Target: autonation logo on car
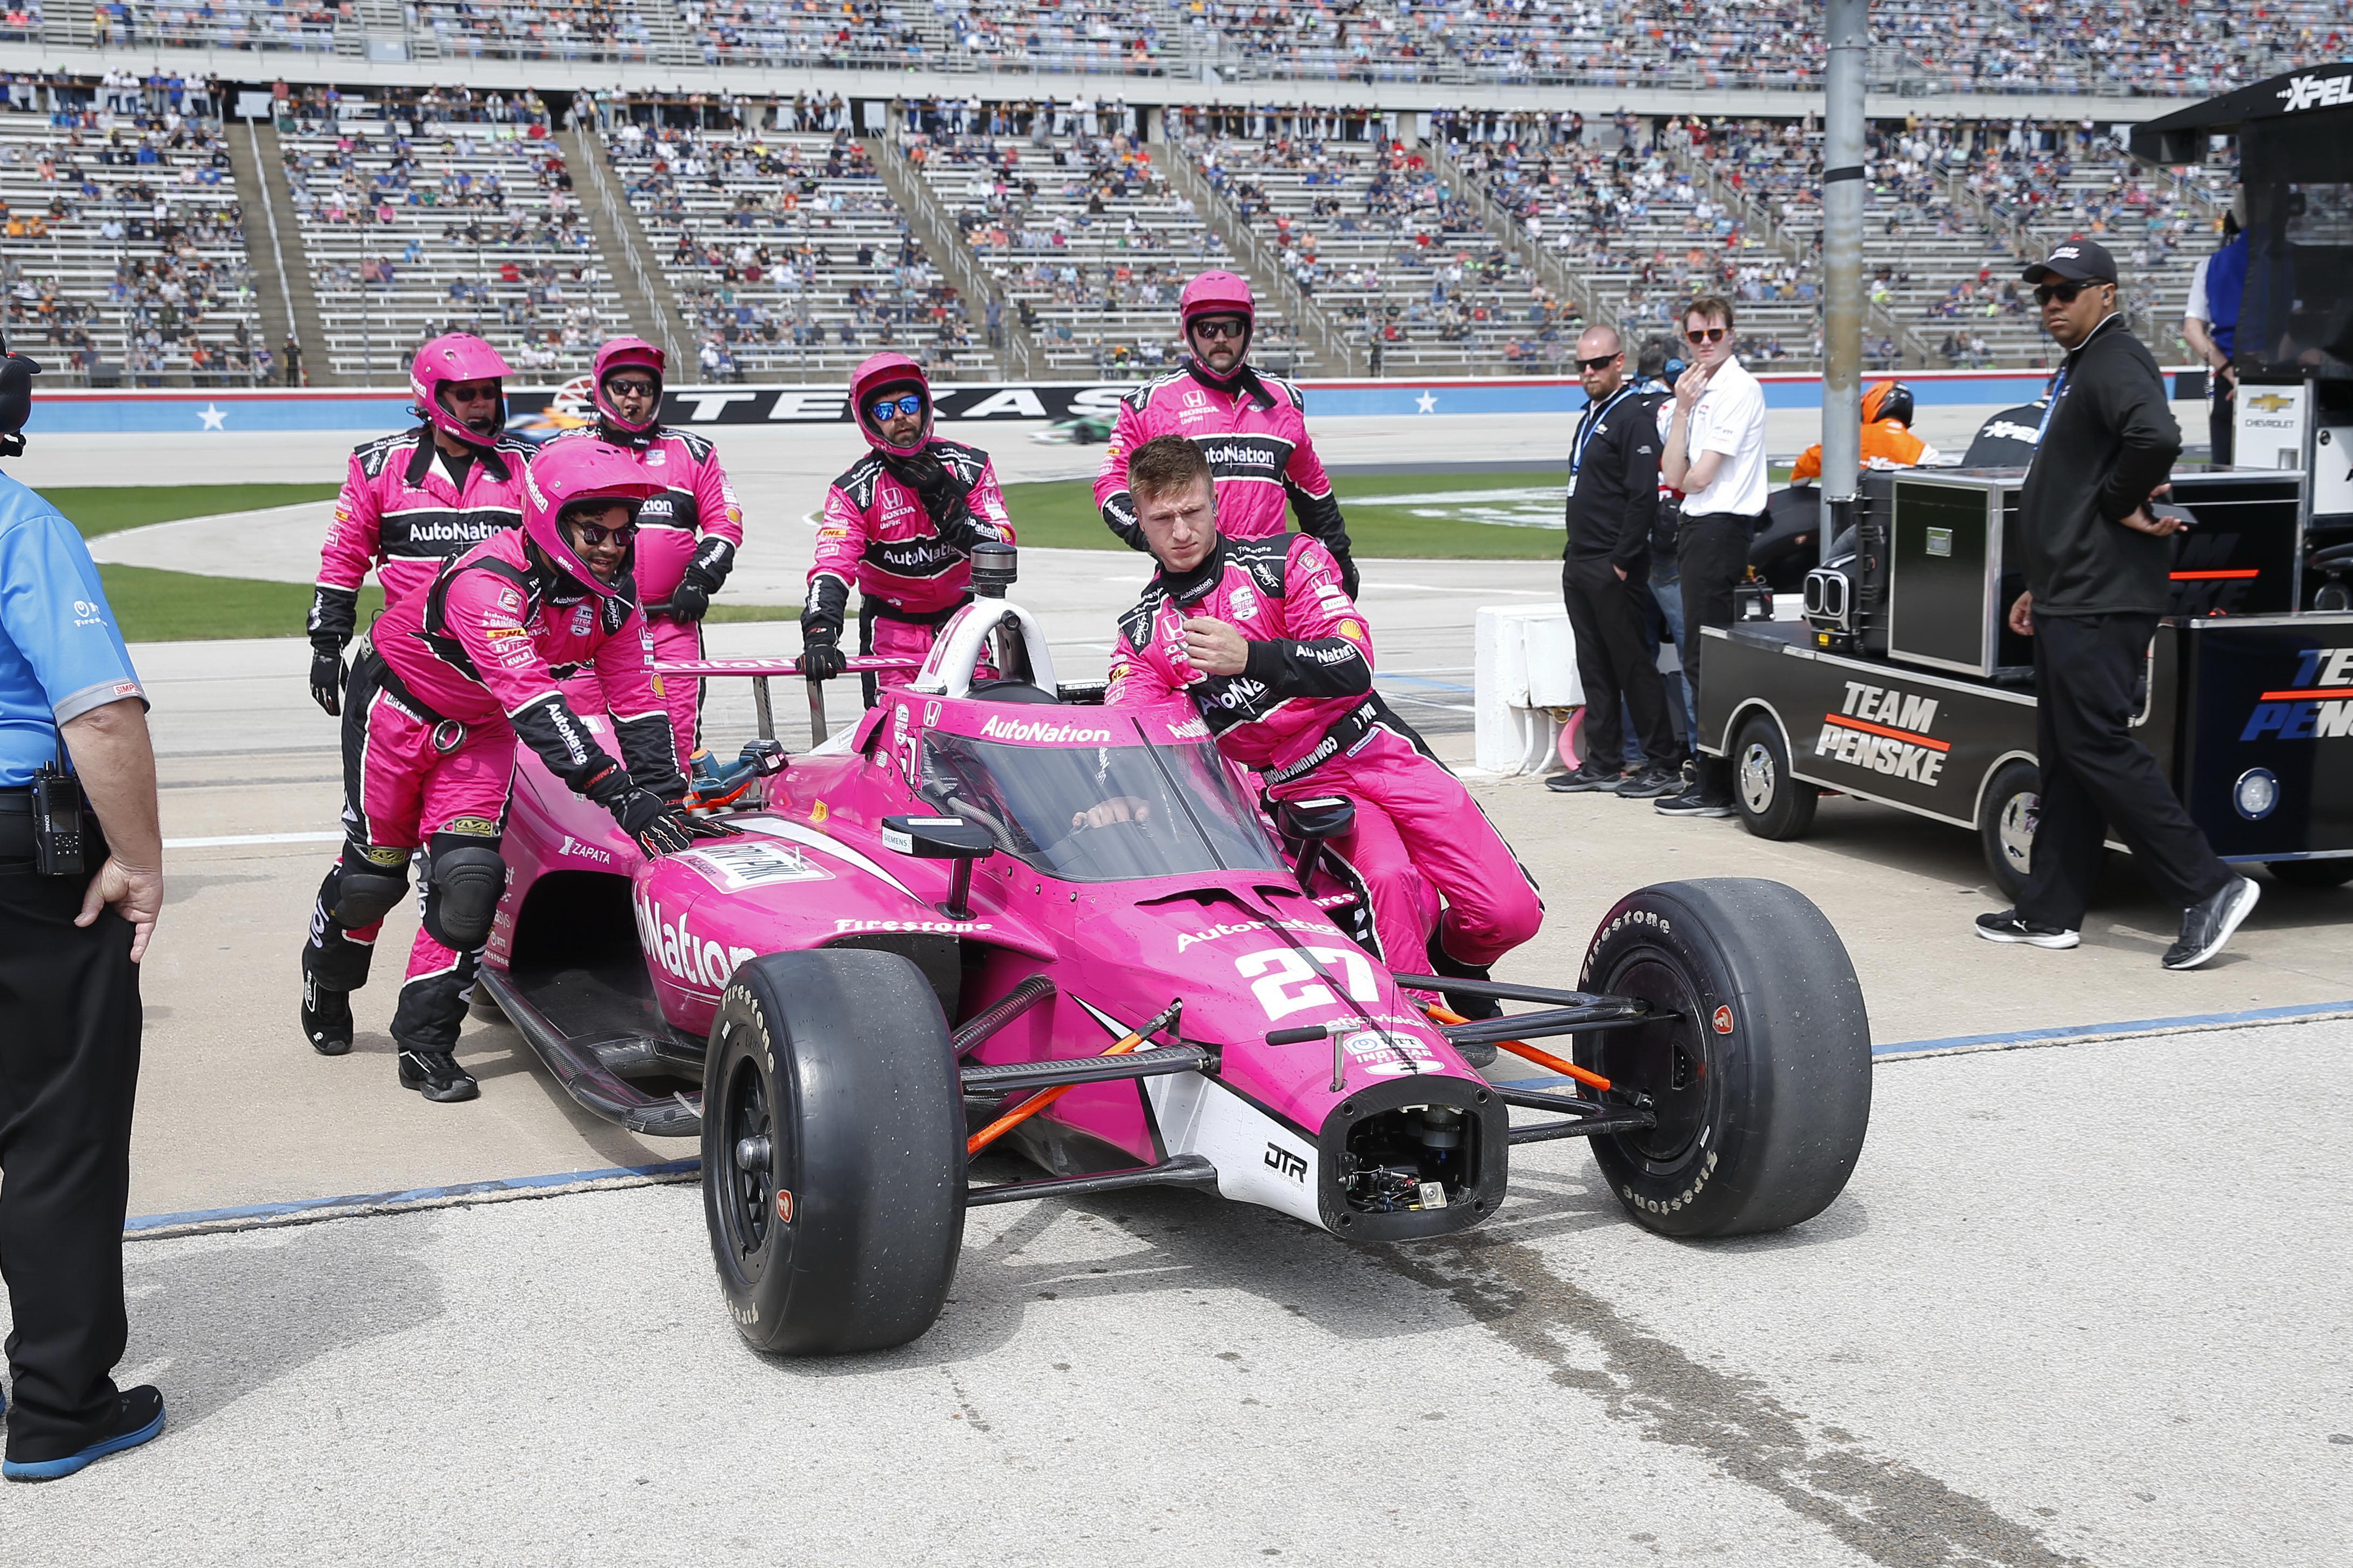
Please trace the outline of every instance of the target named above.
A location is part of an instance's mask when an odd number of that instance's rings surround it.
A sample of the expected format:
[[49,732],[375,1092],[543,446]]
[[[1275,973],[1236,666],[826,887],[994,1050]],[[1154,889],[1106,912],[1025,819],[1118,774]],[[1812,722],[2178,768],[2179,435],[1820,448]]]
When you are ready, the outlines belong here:
[[1109,730],[1080,727],[1067,722],[1012,720],[992,716],[984,725],[980,732],[986,738],[1006,741],[1047,743],[1110,744],[1114,738]]
[[659,963],[665,972],[686,984],[701,987],[715,994],[724,986],[737,966],[757,954],[753,948],[723,946],[690,931],[686,913],[670,921],[661,904],[639,891],[634,900],[637,921],[643,951]]

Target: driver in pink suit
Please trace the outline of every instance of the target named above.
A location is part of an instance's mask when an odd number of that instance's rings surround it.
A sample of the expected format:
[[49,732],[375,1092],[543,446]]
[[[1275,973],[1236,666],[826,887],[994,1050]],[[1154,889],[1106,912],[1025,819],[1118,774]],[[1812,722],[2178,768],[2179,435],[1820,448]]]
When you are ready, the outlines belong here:
[[[353,1031],[348,993],[364,984],[381,919],[406,894],[408,859],[426,849],[422,915],[392,1026],[402,1084],[436,1101],[472,1100],[479,1090],[453,1054],[480,956],[506,880],[500,844],[518,735],[575,791],[605,806],[647,855],[664,853],[712,830],[671,804],[685,789],[674,756],[670,720],[655,690],[648,637],[628,568],[636,510],[657,489],[632,454],[596,441],[568,441],[543,450],[526,470],[522,528],[505,530],[444,566],[429,588],[385,612],[350,678],[344,734],[346,847],[321,887],[302,958],[304,1034],[322,1055],[347,1053]],[[621,757],[607,754],[559,684],[579,672],[594,674]]]
[[[1256,770],[1275,800],[1341,795],[1356,804],[1353,828],[1329,846],[1357,880],[1371,907],[1377,955],[1395,971],[1410,973],[1425,960],[1443,977],[1482,980],[1493,961],[1536,933],[1544,910],[1532,881],[1463,786],[1372,693],[1373,647],[1366,626],[1324,545],[1301,534],[1235,541],[1222,535],[1210,460],[1193,440],[1159,437],[1133,452],[1127,474],[1139,527],[1160,567],[1140,603],[1120,619],[1105,703],[1141,706],[1181,697],[1198,708],[1224,756]],[[1495,1004],[1455,992],[1448,1002],[1465,1016],[1493,1016]]]
[[[655,490],[638,510],[634,573],[658,662],[702,659],[703,654],[701,623],[731,572],[743,538],[741,508],[708,439],[659,423],[666,363],[662,351],[641,339],[622,336],[605,342],[596,356],[593,375],[596,424],[556,437],[548,445],[596,438],[636,454]],[[700,680],[664,678],[663,697],[672,720],[678,755],[683,763],[698,752]]]
[[[940,627],[970,598],[970,552],[978,542],[1014,542],[1014,532],[990,458],[977,447],[934,436],[932,395],[920,365],[905,355],[885,352],[864,361],[851,375],[852,411],[871,451],[834,481],[827,496],[802,619],[802,673],[823,680],[840,675],[847,664],[839,645],[850,586],[860,589],[863,605],[860,652],[919,661],[927,656]],[[867,679],[869,706],[880,688],[903,685],[913,679],[910,671],[887,671]]]
[[428,341],[413,358],[411,383],[419,426],[363,445],[353,452],[324,542],[307,630],[313,648],[311,692],[330,717],[339,714],[345,675],[343,651],[356,632],[357,594],[370,570],[375,570],[389,609],[429,585],[442,563],[520,520],[522,468],[533,449],[528,443],[503,435],[506,415],[502,385],[511,370],[491,343],[470,334],[451,333]]
[[1286,508],[1296,512],[1301,530],[1323,542],[1338,566],[1343,585],[1353,598],[1359,585],[1344,520],[1328,478],[1304,427],[1303,395],[1293,384],[1257,374],[1246,363],[1254,321],[1254,300],[1247,280],[1229,271],[1209,270],[1194,277],[1180,297],[1180,321],[1188,353],[1181,369],[1145,384],[1123,399],[1095,484],[1094,497],[1108,527],[1134,549],[1148,548],[1137,524],[1128,474],[1132,455],[1146,441],[1172,434],[1195,439],[1209,457],[1215,484],[1219,532],[1231,541],[1280,535],[1287,531]]

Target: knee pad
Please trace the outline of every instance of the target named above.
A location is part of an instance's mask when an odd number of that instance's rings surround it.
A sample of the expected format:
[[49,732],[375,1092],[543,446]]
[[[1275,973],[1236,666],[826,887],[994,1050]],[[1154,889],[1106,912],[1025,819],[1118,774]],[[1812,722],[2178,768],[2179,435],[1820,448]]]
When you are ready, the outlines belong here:
[[470,840],[452,847],[437,847],[432,859],[424,898],[423,924],[427,935],[460,954],[480,947],[487,939],[496,908],[504,891],[507,868],[495,845]]
[[409,851],[374,849],[358,864],[345,863],[337,878],[335,904],[330,912],[345,929],[355,930],[375,925],[400,902],[407,891],[406,863]]

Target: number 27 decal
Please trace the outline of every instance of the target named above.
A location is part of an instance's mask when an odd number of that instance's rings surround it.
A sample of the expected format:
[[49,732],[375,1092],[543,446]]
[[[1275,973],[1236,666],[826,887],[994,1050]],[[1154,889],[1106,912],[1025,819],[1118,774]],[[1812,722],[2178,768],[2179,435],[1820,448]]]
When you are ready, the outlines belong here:
[[1279,1019],[1298,1011],[1334,1005],[1338,999],[1307,962],[1310,957],[1328,973],[1339,978],[1354,999],[1370,1004],[1379,997],[1371,965],[1363,952],[1352,945],[1342,947],[1273,948],[1241,955],[1234,962],[1240,975],[1250,982],[1252,993],[1270,1019]]

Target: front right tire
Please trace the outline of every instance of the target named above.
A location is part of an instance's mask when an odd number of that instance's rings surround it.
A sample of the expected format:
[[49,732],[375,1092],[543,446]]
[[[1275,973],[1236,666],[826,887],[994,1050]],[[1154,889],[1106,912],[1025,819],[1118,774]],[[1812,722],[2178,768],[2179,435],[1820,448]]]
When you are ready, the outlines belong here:
[[895,1347],[920,1337],[940,1315],[959,1259],[965,1208],[965,1110],[947,1024],[921,970],[900,953],[833,948],[752,958],[738,968],[723,994],[705,1058],[702,1172],[707,1226],[720,1282],[739,1332],[758,1350],[790,1355],[839,1354]]

